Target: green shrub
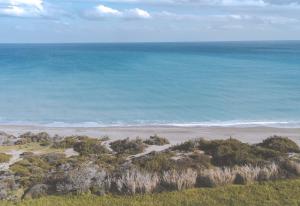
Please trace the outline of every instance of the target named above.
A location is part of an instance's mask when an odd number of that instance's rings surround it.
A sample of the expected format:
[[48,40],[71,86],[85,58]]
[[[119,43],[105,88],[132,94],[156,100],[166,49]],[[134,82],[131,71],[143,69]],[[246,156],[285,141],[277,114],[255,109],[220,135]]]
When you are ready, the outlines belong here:
[[43,160],[40,156],[25,156],[24,159],[17,162],[10,166],[10,169],[16,174],[20,176],[23,176],[34,175],[40,172],[44,172],[48,171],[51,167],[48,163]]
[[212,161],[215,165],[220,166],[229,166],[240,165],[249,163],[249,159],[251,159],[250,152],[249,152],[251,148],[250,145],[246,144],[234,139],[230,139],[226,140],[217,140],[209,141],[201,140],[200,146],[199,146],[201,150],[206,151],[204,152],[212,156]]
[[192,168],[199,171],[200,170],[207,169],[211,167],[211,157],[205,154],[201,154],[196,152],[193,153],[188,155],[184,155],[183,157],[178,159],[176,162],[176,167],[180,170],[182,170],[188,168]]
[[47,146],[50,145],[51,141],[51,138],[48,133],[44,132],[39,132],[41,133],[36,134],[29,132],[28,132],[19,136],[18,141],[17,140],[15,144],[18,145],[22,145],[34,142],[38,142],[39,143],[43,146]]
[[145,144],[152,145],[156,145],[160,146],[170,144],[170,143],[166,138],[160,137],[156,135],[152,136],[150,136],[150,138],[144,141]]
[[110,143],[111,148],[116,152],[119,154],[135,155],[136,154],[142,153],[146,147],[146,146],[141,139],[138,138],[131,140],[128,138],[127,139],[114,141],[115,142]]
[[20,177],[20,182],[22,186],[26,188],[33,185],[38,184],[43,182],[46,177],[46,175],[49,171],[51,169],[55,168],[46,162],[39,156],[25,156],[24,159],[17,162],[10,166],[10,170],[16,175]]
[[73,147],[75,144],[76,143],[79,141],[78,137],[74,136],[69,136],[71,137],[67,137],[62,140],[63,141],[55,142],[52,147],[58,149],[64,149],[73,148]]
[[0,153],[0,163],[2,163],[9,162],[9,161],[12,156],[8,154],[2,153]]
[[44,154],[40,156],[41,159],[48,164],[52,166],[56,166],[57,165],[65,162],[66,160],[66,155],[63,153],[47,153],[49,154]]
[[97,139],[85,138],[87,139],[83,139],[80,141],[75,143],[73,147],[75,151],[79,153],[80,155],[84,155],[97,154],[97,155],[107,153],[109,152],[107,148],[106,147],[102,145],[102,141],[101,141]]
[[278,161],[278,160],[283,158],[287,158],[289,156],[286,154],[282,154],[281,152],[266,148],[260,147],[261,146],[252,145],[251,148],[251,153],[255,156],[257,160],[260,159],[261,159],[261,162],[266,161]]
[[[227,140],[212,140],[210,141],[202,139],[196,140],[191,140],[183,143],[179,145],[174,146],[170,148],[172,151],[189,152],[200,150],[204,151],[206,154],[212,156],[211,161],[214,165],[219,166],[229,166],[251,164],[257,164],[261,163],[265,160],[270,158],[266,158],[268,155],[272,157],[277,155],[276,151],[257,148],[248,144],[240,142],[239,140],[233,139],[232,138]],[[209,163],[208,160],[203,162]],[[210,166],[207,163],[206,166]]]
[[174,160],[173,162],[170,158],[174,156],[174,153],[170,152],[153,152],[149,154],[148,155],[133,159],[133,164],[137,165],[139,168],[148,171],[155,172],[159,172],[166,171],[172,169],[176,168],[175,167]]
[[106,154],[102,154],[104,155],[99,155],[95,160],[95,164],[99,166],[108,170],[108,171],[112,171],[117,168],[121,165],[125,163],[126,162],[126,158],[121,155],[116,155]]
[[211,167],[210,157],[204,154],[195,153],[189,154],[183,154],[179,156],[175,156],[177,154],[172,151],[167,151],[163,152],[152,152],[149,154],[136,158],[133,159],[133,164],[144,170],[154,172],[158,172],[158,173],[171,170],[177,170],[181,171],[190,168],[197,170],[206,169]]
[[196,140],[190,140],[188,141],[187,141],[181,144],[177,145],[174,146],[170,148],[173,151],[191,152],[199,148],[197,147],[199,146],[198,143],[200,143]]
[[299,153],[300,151],[299,146],[293,141],[286,137],[274,136],[263,141],[262,143],[258,144],[258,145],[262,147],[271,149],[284,153]]
[[268,162],[277,160],[282,155],[278,152],[273,150],[243,143],[238,140],[234,139],[228,139],[226,140],[214,140],[210,141],[202,140],[199,141],[199,149],[203,150],[207,154],[212,156],[212,163],[218,166],[230,166],[251,164],[252,165],[264,164]]
[[10,167],[10,170],[16,174],[16,175],[21,176],[30,176],[31,174],[30,170],[26,166],[19,163],[16,163]]
[[299,177],[300,175],[300,162],[295,161],[291,160],[286,160],[288,161],[284,161],[281,163],[281,167],[286,171],[288,177],[296,177],[294,176]]

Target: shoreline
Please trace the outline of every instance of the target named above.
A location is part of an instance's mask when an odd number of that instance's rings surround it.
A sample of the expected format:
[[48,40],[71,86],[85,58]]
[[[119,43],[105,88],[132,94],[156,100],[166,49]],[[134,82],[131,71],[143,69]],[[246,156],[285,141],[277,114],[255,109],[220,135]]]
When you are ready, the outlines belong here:
[[128,137],[132,138],[136,137],[147,138],[152,135],[158,134],[157,135],[167,138],[173,144],[180,143],[190,139],[200,138],[211,139],[224,139],[232,137],[248,143],[256,143],[262,141],[262,140],[274,135],[285,136],[290,138],[299,144],[300,144],[300,127],[294,128],[284,128],[261,126],[246,127],[226,126],[190,126],[186,127],[182,126],[137,126],[115,127],[117,126],[109,127],[59,127],[37,126],[11,125],[0,125],[0,131],[17,136],[23,133],[28,132],[38,133],[41,132],[46,132],[52,135],[68,136],[73,135],[84,135],[97,138],[98,137],[109,136],[112,140],[123,139]]

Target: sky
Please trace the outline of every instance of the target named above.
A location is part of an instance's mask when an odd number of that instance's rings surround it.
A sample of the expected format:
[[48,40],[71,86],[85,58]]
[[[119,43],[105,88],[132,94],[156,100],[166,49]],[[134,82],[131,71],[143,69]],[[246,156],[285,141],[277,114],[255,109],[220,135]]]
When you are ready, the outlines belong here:
[[101,0],[0,0],[0,43],[43,43],[98,42],[164,42],[187,41],[232,41],[255,40],[300,40],[300,0]]

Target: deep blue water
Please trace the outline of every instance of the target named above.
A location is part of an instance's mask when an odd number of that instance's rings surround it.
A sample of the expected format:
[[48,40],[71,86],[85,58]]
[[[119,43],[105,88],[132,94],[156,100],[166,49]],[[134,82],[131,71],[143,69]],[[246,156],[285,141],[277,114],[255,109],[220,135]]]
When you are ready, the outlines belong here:
[[40,124],[47,124],[55,122],[75,124],[96,125],[91,122],[104,125],[119,124],[171,124],[214,123],[221,124],[241,122],[300,122],[300,42],[290,42],[239,42],[191,43],[150,43],[128,44],[58,44],[46,45],[14,44],[0,45],[0,123]]

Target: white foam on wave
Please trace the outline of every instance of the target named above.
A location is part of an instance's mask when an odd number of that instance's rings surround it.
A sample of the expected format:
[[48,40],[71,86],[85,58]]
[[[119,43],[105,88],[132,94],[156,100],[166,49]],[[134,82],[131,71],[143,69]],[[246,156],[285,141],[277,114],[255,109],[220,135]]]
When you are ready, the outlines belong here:
[[61,122],[56,121],[56,122],[43,123],[25,122],[20,121],[6,122],[0,121],[0,125],[7,126],[33,126],[50,127],[48,128],[55,127],[61,128],[68,127],[73,128],[80,127],[85,128],[122,127],[148,127],[146,126],[153,127],[189,127],[260,127],[258,126],[281,128],[300,128],[300,121],[218,121],[196,122],[166,122],[152,121],[154,122],[148,121],[136,121],[132,123],[116,122],[111,123],[93,122],[92,121],[88,122],[71,123]]
[[186,123],[182,123],[166,124],[171,126],[186,127],[194,127],[198,126],[209,127],[255,127],[260,126],[286,128],[284,127],[289,128],[300,127],[300,122],[279,122],[271,121],[273,122],[263,121],[254,121],[248,122],[246,121],[242,122],[230,121],[227,121],[223,122],[206,122]]

